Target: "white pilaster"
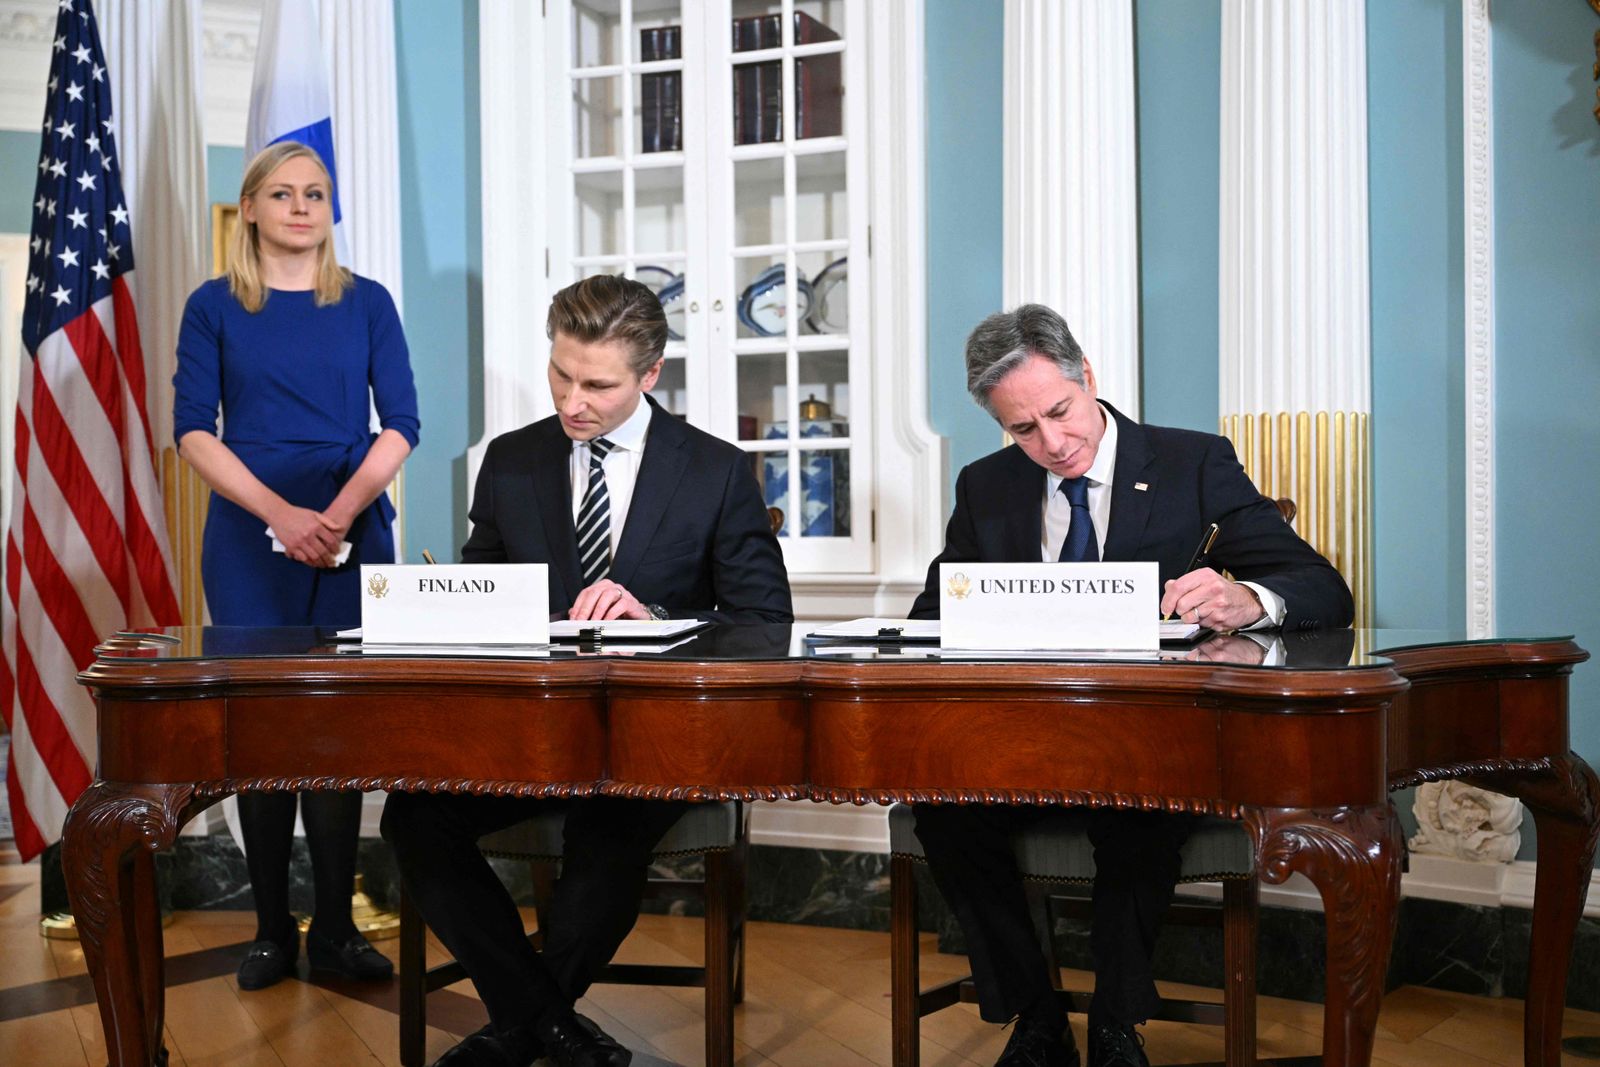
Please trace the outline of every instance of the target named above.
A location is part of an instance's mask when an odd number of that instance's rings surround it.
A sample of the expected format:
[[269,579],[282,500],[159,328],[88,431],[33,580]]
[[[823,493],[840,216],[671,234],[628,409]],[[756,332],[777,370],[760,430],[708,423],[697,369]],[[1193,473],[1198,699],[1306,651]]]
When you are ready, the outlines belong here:
[[877,591],[872,613],[900,614],[921,589],[927,564],[941,549],[945,515],[942,441],[927,420],[926,253],[925,150],[921,117],[924,113],[924,0],[894,0],[871,5],[868,36],[871,106],[869,181],[873,227],[871,257],[875,303],[873,318],[875,456],[878,529]]
[[136,267],[132,277],[147,376],[147,401],[153,439],[159,449],[171,445],[172,379],[176,363],[176,340],[187,295],[209,275],[210,247],[205,151],[201,118],[200,11],[198,0],[99,0],[97,6],[112,87],[117,156],[130,219]]
[[1495,369],[1493,108],[1490,0],[1462,0],[1463,39],[1465,308],[1466,458],[1466,624],[1469,637],[1489,637],[1495,630],[1494,515],[1495,446],[1493,390]]
[[341,206],[350,253],[350,268],[383,284],[403,308],[397,100],[393,0],[324,0],[320,13],[323,47],[328,56],[336,164],[339,172]]
[[547,213],[569,209],[550,197],[545,80],[547,63],[560,62],[561,35],[550,30],[538,6],[517,0],[479,0],[479,68],[482,190],[483,328],[483,436],[468,450],[468,485],[473,484],[483,451],[493,438],[553,412],[543,371],[548,349],[543,325],[550,299]]
[[1140,412],[1136,132],[1132,0],[1007,0],[1005,11],[1004,112],[1004,303],[1008,308],[1027,302],[1047,304],[1062,314],[1096,371],[1102,396],[1135,418]]
[[1365,5],[1341,0],[1223,0],[1222,19],[1220,354],[1221,413],[1370,411],[1370,363]]

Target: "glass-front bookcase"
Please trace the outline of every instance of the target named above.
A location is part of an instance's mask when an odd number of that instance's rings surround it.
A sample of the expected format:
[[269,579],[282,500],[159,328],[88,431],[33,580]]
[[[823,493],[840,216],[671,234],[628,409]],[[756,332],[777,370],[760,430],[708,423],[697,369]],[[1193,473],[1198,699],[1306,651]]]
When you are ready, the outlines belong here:
[[548,56],[565,58],[545,75],[551,287],[597,273],[621,273],[650,285],[661,298],[671,327],[665,367],[653,395],[667,411],[744,448],[767,503],[784,513],[780,537],[791,572],[861,573],[873,570],[869,237],[864,46],[867,0],[552,0],[547,10]]

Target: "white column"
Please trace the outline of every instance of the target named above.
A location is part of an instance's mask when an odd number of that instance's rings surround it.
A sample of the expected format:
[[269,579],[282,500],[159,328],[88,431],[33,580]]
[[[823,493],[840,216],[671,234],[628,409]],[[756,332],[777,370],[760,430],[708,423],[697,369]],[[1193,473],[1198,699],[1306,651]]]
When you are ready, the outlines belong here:
[[393,0],[338,0],[321,4],[321,34],[329,69],[336,162],[341,186],[340,199],[350,251],[350,268],[383,284],[403,308],[397,97]]
[[1495,631],[1494,516],[1495,448],[1493,390],[1495,372],[1492,41],[1489,0],[1462,0],[1463,53],[1465,265],[1466,355],[1466,599],[1468,636],[1476,638],[1490,636]]
[[1025,302],[1045,303],[1062,314],[1095,369],[1103,397],[1132,417],[1139,417],[1140,384],[1136,135],[1132,0],[1007,0],[1005,11],[1004,109],[1004,304],[1009,308]]
[[147,373],[147,398],[152,434],[158,451],[172,445],[172,379],[176,363],[176,342],[184,304],[190,292],[209,276],[210,248],[205,156],[200,103],[200,6],[198,0],[97,0],[112,89],[117,153],[130,220],[136,268],[132,278]]
[[1246,468],[1266,493],[1294,498],[1298,508],[1297,529],[1340,568],[1356,593],[1359,623],[1370,617],[1368,426],[1370,381],[1365,5],[1344,0],[1224,0],[1222,10],[1220,277],[1220,406],[1224,432],[1233,438]]

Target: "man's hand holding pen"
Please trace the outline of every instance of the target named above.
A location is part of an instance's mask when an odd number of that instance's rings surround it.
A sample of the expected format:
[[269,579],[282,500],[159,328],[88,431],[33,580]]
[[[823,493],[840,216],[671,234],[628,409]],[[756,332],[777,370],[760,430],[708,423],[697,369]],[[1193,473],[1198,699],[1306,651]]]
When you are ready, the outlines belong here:
[[1205,530],[1185,573],[1177,579],[1167,582],[1159,609],[1164,620],[1176,614],[1180,619],[1220,632],[1242,629],[1259,622],[1267,612],[1253,589],[1226,579],[1205,564],[1220,532],[1219,524],[1211,522]]
[[1163,616],[1173,615],[1219,632],[1246,628],[1258,622],[1265,613],[1261,602],[1249,587],[1228,580],[1209,567],[1201,567],[1166,583],[1160,607]]

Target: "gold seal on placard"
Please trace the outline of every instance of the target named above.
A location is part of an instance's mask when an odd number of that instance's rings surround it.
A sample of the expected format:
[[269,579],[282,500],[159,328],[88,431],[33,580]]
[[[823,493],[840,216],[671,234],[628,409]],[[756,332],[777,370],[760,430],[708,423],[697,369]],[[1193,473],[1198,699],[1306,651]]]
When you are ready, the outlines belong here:
[[369,579],[367,585],[367,594],[376,599],[383,599],[389,591],[389,581],[380,573],[374,573]]
[[963,572],[956,572],[947,580],[947,591],[954,599],[965,600],[970,594],[972,582]]

